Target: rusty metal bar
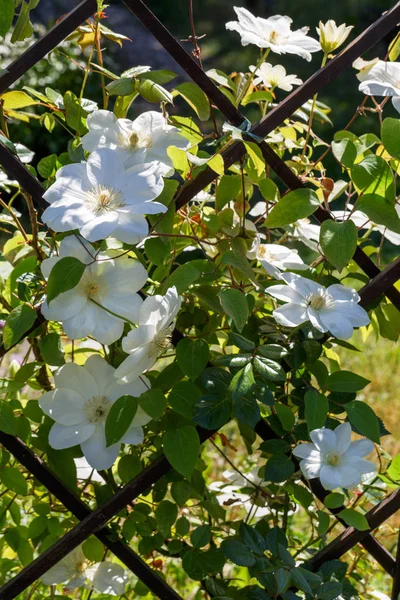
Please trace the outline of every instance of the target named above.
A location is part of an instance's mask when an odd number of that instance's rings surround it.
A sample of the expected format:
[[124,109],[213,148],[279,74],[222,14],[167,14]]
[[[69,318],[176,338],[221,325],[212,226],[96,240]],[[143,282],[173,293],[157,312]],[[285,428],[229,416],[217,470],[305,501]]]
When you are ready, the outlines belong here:
[[393,583],[392,587],[391,600],[398,600],[400,596],[400,534],[399,532],[398,540],[396,558],[396,563],[394,572],[393,577]]
[[[31,473],[76,517],[81,521],[93,512],[71,491],[65,485],[48,467],[44,462],[40,459],[19,439],[6,433],[0,432],[0,443]],[[115,539],[116,533],[106,526],[92,533],[111,551],[158,597],[162,600],[182,600],[182,598],[125,543],[120,539]],[[11,600],[15,591],[0,588],[0,600]]]
[[35,43],[29,48],[17,59],[6,68],[7,72],[0,77],[0,94],[2,93],[16,81],[33,66],[50,52],[83,22],[95,13],[97,5],[96,0],[84,0],[66,15],[62,17],[46,35]]
[[[15,598],[29,586],[92,534],[103,528],[109,520],[136,498],[142,494],[159,480],[159,479],[172,468],[165,456],[161,455],[130,482],[118,490],[107,502],[83,518],[80,523],[75,526],[59,540],[45,551],[0,589],[0,600],[11,600]],[[201,442],[205,441],[215,432],[198,428]]]
[[[361,542],[365,548],[390,575],[393,575],[395,567],[395,561],[389,552],[371,535],[367,534]],[[328,493],[322,486],[319,480],[307,480],[301,475],[302,480],[311,490],[316,497],[322,502]],[[264,441],[270,439],[277,439],[278,437],[266,421],[263,419],[255,427],[256,432]],[[346,507],[342,506],[336,509],[328,509],[342,524],[346,526],[342,519],[336,514]],[[328,554],[324,560],[331,560],[338,557],[333,554]],[[359,542],[357,539],[353,545]]]
[[[357,530],[352,527],[348,527],[334,540],[312,557],[308,562],[314,569],[318,569],[326,560],[333,560],[341,557],[355,545],[359,543],[363,544],[363,540],[369,536],[371,531],[375,529],[397,512],[400,508],[400,487],[370,510],[365,516],[369,524],[370,529],[366,531],[361,531]],[[393,567],[392,576],[396,568]]]

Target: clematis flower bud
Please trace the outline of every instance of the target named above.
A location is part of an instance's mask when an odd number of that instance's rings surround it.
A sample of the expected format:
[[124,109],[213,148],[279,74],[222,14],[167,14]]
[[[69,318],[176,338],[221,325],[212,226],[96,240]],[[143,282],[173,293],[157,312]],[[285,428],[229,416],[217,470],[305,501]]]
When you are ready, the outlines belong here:
[[325,24],[320,21],[319,24],[319,28],[316,28],[320,38],[320,42],[323,52],[327,55],[333,52],[343,44],[347,38],[353,26],[347,26],[344,24],[337,26],[334,20],[328,20]]

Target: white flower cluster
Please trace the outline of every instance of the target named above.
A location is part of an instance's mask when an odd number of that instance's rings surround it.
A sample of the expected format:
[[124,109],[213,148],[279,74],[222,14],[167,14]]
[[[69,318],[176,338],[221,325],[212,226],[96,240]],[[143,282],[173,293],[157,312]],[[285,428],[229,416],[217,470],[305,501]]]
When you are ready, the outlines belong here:
[[173,174],[173,165],[166,151],[171,145],[186,149],[189,143],[175,127],[170,126],[162,114],[154,111],[143,113],[134,121],[118,119],[111,112],[100,110],[90,114],[87,120],[88,132],[82,139],[83,148],[91,154],[85,163],[67,165],[58,171],[55,182],[43,195],[50,205],[43,214],[43,221],[56,232],[75,232],[62,240],[57,255],[44,260],[41,267],[44,278],[48,279],[54,266],[63,258],[72,257],[87,265],[78,285],[49,301],[45,298],[41,308],[45,319],[62,322],[65,333],[73,340],[89,336],[102,344],[109,345],[122,337],[125,323],[136,326],[121,343],[129,356],[116,370],[99,356],[91,356],[82,367],[67,363],[55,375],[55,389],[44,394],[39,401],[42,410],[55,421],[49,435],[49,443],[55,450],[79,445],[91,468],[102,470],[111,467],[118,455],[121,443],[140,444],[143,440],[143,427],[151,418],[139,407],[125,434],[117,443],[107,446],[105,431],[106,420],[113,404],[123,395],[138,397],[150,387],[142,373],[153,366],[158,356],[169,347],[173,323],[182,302],[175,288],[169,289],[165,296],[152,296],[143,301],[138,292],[147,282],[147,271],[140,262],[115,249],[100,251],[91,244],[112,236],[125,244],[138,244],[148,235],[148,226],[145,215],[164,213],[168,208],[155,200],[163,190],[164,178]]

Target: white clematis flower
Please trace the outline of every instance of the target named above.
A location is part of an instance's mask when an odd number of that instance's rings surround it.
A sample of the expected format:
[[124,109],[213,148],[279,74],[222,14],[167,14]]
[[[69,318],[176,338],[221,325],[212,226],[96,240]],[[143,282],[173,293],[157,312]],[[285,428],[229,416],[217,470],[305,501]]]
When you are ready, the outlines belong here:
[[301,270],[307,269],[308,267],[302,260],[298,254],[297,250],[288,248],[278,244],[262,244],[260,238],[258,235],[253,241],[251,249],[247,252],[247,256],[250,260],[256,258],[271,277],[278,279],[282,279],[281,272],[288,269]]
[[66,582],[65,588],[72,590],[78,587],[94,588],[98,591],[112,595],[121,595],[124,593],[128,577],[125,571],[121,566],[109,561],[104,561],[91,566],[90,565],[83,552],[80,545],[50,569],[41,577],[41,581],[46,585],[55,585]]
[[274,310],[273,315],[276,321],[283,326],[295,327],[309,320],[316,329],[322,332],[330,331],[333,336],[339,339],[349,339],[353,333],[353,328],[368,325],[370,320],[366,311],[358,304],[360,297],[356,291],[341,284],[333,284],[327,288],[311,280],[292,273],[281,274],[281,279],[285,281],[287,285],[279,285],[268,287],[267,292],[274,297],[288,303]]
[[[347,210],[331,211],[334,218],[339,221],[352,220],[359,229],[368,229],[373,228],[381,233],[388,240],[395,245],[400,245],[400,234],[392,231],[383,225],[379,225],[372,222],[366,214],[359,210],[352,210],[354,209],[353,205],[349,204],[347,206]],[[400,217],[400,205],[395,204],[394,207],[399,217]]]
[[319,28],[316,28],[318,35],[319,33],[321,48],[325,54],[329,54],[333,52],[343,44],[349,35],[351,30],[353,29],[353,26],[347,26],[344,24],[337,26],[335,20],[329,20],[324,24],[321,20],[319,23]]
[[117,119],[113,112],[105,110],[99,110],[88,116],[87,121],[88,132],[82,139],[82,144],[84,149],[91,152],[99,148],[119,149],[123,157],[125,167],[128,168],[143,162],[155,164],[159,173],[164,176],[173,175],[174,169],[172,162],[167,153],[167,148],[173,146],[185,150],[190,147],[190,142],[182,136],[178,128],[168,124],[163,114],[155,111],[148,111],[143,113],[133,121],[126,119]]
[[175,287],[167,289],[165,296],[156,295],[145,299],[140,309],[139,322],[138,328],[131,330],[122,342],[122,347],[129,355],[115,371],[115,375],[121,383],[127,383],[135,380],[140,374],[149,369],[154,365],[159,355],[163,353],[169,347],[175,319],[180,308],[182,301]]
[[318,251],[318,247],[320,235],[320,225],[316,225],[312,223],[309,219],[305,218],[304,219],[300,219],[293,223],[293,235],[299,239],[303,243],[312,250],[316,252]]
[[381,60],[367,61],[356,62],[352,65],[362,69],[356,74],[360,82],[359,91],[371,96],[377,96],[392,97],[392,103],[395,109],[400,112],[400,62],[386,62]]
[[269,63],[265,62],[260,65],[258,69],[253,65],[249,66],[250,71],[255,74],[254,84],[258,86],[261,82],[266,87],[272,90],[279,88],[285,91],[291,91],[294,85],[300,85],[303,81],[295,75],[288,75],[285,68],[281,65],[276,65],[274,66]]
[[118,250],[97,253],[90,244],[78,236],[68,236],[60,243],[59,256],[49,258],[43,261],[41,267],[43,275],[47,280],[54,265],[62,258],[71,256],[88,265],[80,281],[76,287],[61,294],[48,303],[46,298],[42,304],[41,311],[46,319],[54,321],[62,321],[65,334],[72,339],[77,339],[91,335],[99,342],[108,345],[120,338],[123,332],[125,320],[137,322],[142,301],[137,292],[146,284],[147,272],[139,261],[122,256]]
[[316,429],[309,433],[313,443],[300,444],[293,450],[293,454],[300,459],[300,467],[304,476],[308,479],[319,478],[323,487],[328,490],[333,490],[340,487],[351,489],[360,483],[361,475],[375,470],[375,464],[363,458],[372,452],[374,447],[372,442],[366,438],[351,442],[351,426],[347,422],[340,425],[333,431],[327,428]]
[[[263,492],[263,488],[269,484],[262,478],[258,475],[259,467],[255,467],[248,473],[244,476],[233,470],[227,470],[223,472],[223,476],[229,483],[221,481],[214,482],[210,484],[209,489],[216,492],[218,503],[225,508],[243,508],[247,514],[251,511],[253,518],[257,519],[271,514],[268,504],[269,498]],[[239,491],[244,489],[245,487],[247,491]]]
[[92,242],[112,236],[127,244],[136,244],[145,238],[148,232],[148,226],[144,215],[163,213],[168,209],[165,205],[152,201],[162,193],[164,183],[158,172],[156,163],[142,163],[125,170],[123,156],[119,151],[106,148],[102,148],[93,152],[86,163],[72,164],[61,168],[57,173],[56,180],[42,196],[51,204],[42,214],[42,221],[58,233],[78,229],[83,237]]
[[56,421],[49,432],[49,443],[52,448],[59,450],[79,445],[90,466],[98,471],[110,468],[117,458],[121,443],[136,445],[143,442],[143,426],[152,419],[139,407],[128,429],[119,442],[107,447],[105,433],[105,423],[109,412],[115,401],[124,395],[137,397],[149,389],[148,381],[142,378],[129,384],[119,385],[114,378],[115,369],[98,355],[92,355],[82,367],[74,363],[69,363],[60,368],[55,375],[55,389],[44,394],[39,400],[39,404],[44,413]]
[[291,30],[292,19],[286,16],[276,15],[267,19],[256,17],[246,9],[241,7],[233,7],[239,20],[226,23],[226,29],[236,31],[240,34],[242,45],[254,44],[261,48],[268,48],[273,52],[279,54],[295,54],[309,61],[311,60],[311,53],[316,52],[321,50],[319,42],[307,35],[309,28],[304,27],[295,31]]

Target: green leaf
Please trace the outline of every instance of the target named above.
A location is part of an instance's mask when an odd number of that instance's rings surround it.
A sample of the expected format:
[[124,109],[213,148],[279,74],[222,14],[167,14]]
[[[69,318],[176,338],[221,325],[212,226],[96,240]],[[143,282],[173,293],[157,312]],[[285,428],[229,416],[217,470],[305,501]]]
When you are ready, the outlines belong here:
[[265,379],[273,381],[285,381],[286,375],[283,369],[280,364],[273,360],[267,358],[256,356],[253,360],[254,367]]
[[198,408],[198,411],[195,419],[198,424],[206,429],[219,429],[230,420],[232,411],[232,398],[226,394],[216,395],[218,394],[210,394],[202,397],[197,404]]
[[251,364],[248,364],[235,375],[230,383],[229,388],[232,393],[233,400],[239,399],[243,396],[249,392],[255,383],[252,366]]
[[163,441],[163,447],[166,458],[174,469],[189,479],[195,467],[197,461],[200,448],[200,441],[199,436],[195,428],[189,425],[176,430],[167,431],[164,436]]
[[353,221],[350,220],[339,222],[328,219],[323,222],[320,229],[320,244],[323,252],[331,264],[341,271],[348,263],[353,256],[357,247],[357,228]]
[[140,83],[138,90],[140,94],[143,98],[149,102],[154,103],[166,102],[173,103],[173,97],[170,92],[160,85],[149,80],[145,80]]
[[42,516],[38,516],[33,519],[30,523],[28,527],[28,537],[29,539],[33,539],[39,536],[46,530],[47,526],[47,521],[46,517]]
[[389,51],[389,60],[392,62],[396,61],[400,54],[400,37],[397,32],[396,32],[395,36],[390,44],[388,49]]
[[138,399],[129,395],[123,395],[114,402],[107,416],[105,427],[106,446],[108,447],[117,442],[121,439],[131,425],[138,408]]
[[11,37],[11,43],[13,44],[17,41],[22,41],[31,35],[33,31],[29,19],[30,3],[22,2],[21,9]]
[[356,208],[365,213],[370,218],[372,222],[379,225],[383,225],[392,231],[400,234],[400,218],[393,203],[382,196],[375,194],[365,194],[359,198]]
[[38,341],[40,351],[43,359],[46,363],[52,366],[62,366],[65,362],[64,353],[62,345],[61,338],[59,334],[55,332],[51,332]]
[[233,267],[242,273],[247,278],[251,280],[255,281],[255,276],[253,271],[250,265],[248,260],[242,254],[236,253],[232,251],[226,251],[223,255],[221,263]]
[[40,160],[36,168],[38,172],[44,179],[48,179],[54,176],[56,172],[57,154],[52,154],[45,157]]
[[275,403],[275,407],[276,413],[282,426],[285,431],[291,431],[294,426],[295,422],[295,415],[289,407],[284,404],[279,403]]
[[179,414],[191,420],[194,414],[194,408],[200,397],[201,393],[198,387],[190,381],[181,381],[174,385],[168,397],[168,402],[173,409]]
[[136,95],[136,85],[135,81],[131,78],[121,77],[120,79],[114,80],[107,84],[105,89],[107,90],[108,95],[112,96],[115,95],[122,98],[129,96]]
[[252,552],[250,551],[244,543],[237,539],[233,538],[228,538],[223,541],[220,546],[225,555],[230,561],[239,566],[245,566],[249,567],[255,565],[256,559]]
[[13,411],[10,405],[3,401],[0,404],[0,430],[8,434],[12,435],[16,435],[17,429],[17,424],[15,416]]
[[85,124],[85,120],[87,116],[87,112],[83,109],[76,95],[72,91],[68,91],[63,95],[63,100],[65,111],[67,124],[79,135],[85,134],[88,130]]
[[15,10],[15,0],[3,0],[0,13],[0,37],[5,37],[10,28],[12,24],[13,19]]
[[138,75],[139,79],[144,80],[149,80],[161,85],[168,83],[177,77],[176,73],[169,70],[157,70],[153,71],[149,71],[142,73]]
[[157,520],[158,529],[164,538],[170,535],[172,526],[175,522],[178,515],[178,509],[176,505],[170,501],[166,500],[162,500],[155,510],[155,516]]
[[379,421],[372,408],[364,402],[358,401],[352,401],[345,404],[344,407],[348,416],[350,423],[360,434],[365,436],[374,442],[378,444],[380,443],[380,430]]
[[247,106],[249,103],[270,102],[272,101],[273,97],[271,93],[272,92],[264,91],[259,91],[246,95],[244,98],[241,103],[243,106]]
[[225,169],[223,157],[221,154],[216,154],[207,162],[207,166],[212,169],[215,173],[219,175],[223,175]]
[[194,530],[193,530],[190,537],[192,545],[196,548],[202,548],[210,543],[211,535],[211,529],[209,525],[201,525]]
[[238,331],[241,332],[248,320],[249,314],[248,304],[244,293],[237,289],[224,289],[218,294],[222,308],[227,315],[232,318]]
[[83,542],[82,546],[82,550],[85,556],[89,561],[96,562],[101,562],[103,558],[104,554],[104,546],[95,536],[91,536]]
[[48,447],[47,454],[48,462],[50,469],[54,471],[61,480],[72,490],[77,492],[77,471],[75,463],[73,459],[73,453],[70,449],[64,450],[54,450]]
[[266,440],[262,442],[259,448],[262,452],[265,452],[269,454],[285,454],[290,451],[290,444],[286,440],[280,439],[273,439],[269,440]]
[[323,427],[327,419],[329,408],[329,403],[327,398],[325,395],[321,394],[315,390],[306,391],[304,398],[305,404],[305,418],[309,431]]
[[385,197],[392,202],[394,202],[394,183],[393,174],[389,166],[383,158],[372,154],[370,154],[363,159],[361,163],[354,165],[351,171],[351,178],[358,192],[365,194],[374,194]]
[[3,343],[6,350],[20,341],[23,335],[28,331],[29,331],[36,321],[37,315],[35,311],[31,307],[26,304],[21,304],[21,305],[12,310],[8,316],[5,323],[3,333]]
[[30,106],[37,105],[38,101],[31,98],[29,95],[22,91],[15,90],[2,94],[0,98],[3,102],[3,108],[5,111],[12,110],[29,107]]
[[181,339],[176,348],[176,356],[178,364],[181,369],[186,376],[194,381],[207,365],[209,358],[209,347],[207,342],[202,339],[198,339],[192,340],[188,338]]
[[266,220],[265,225],[270,228],[280,227],[291,224],[299,219],[307,217],[314,213],[320,204],[318,197],[314,191],[306,188],[300,188],[287,193],[273,208]]
[[339,493],[335,492],[337,493],[330,493],[325,497],[324,502],[325,506],[330,509],[335,509],[339,508],[343,505],[345,498],[344,494]]
[[400,159],[400,119],[396,118],[391,118],[389,117],[384,120],[382,124],[381,131],[381,135],[382,141],[387,151],[393,158]]
[[224,175],[219,181],[216,192],[216,205],[219,211],[223,209],[226,204],[235,199],[237,195],[241,192],[241,185],[242,187],[241,177],[238,175]]
[[338,517],[340,517],[347,525],[356,529],[360,531],[366,531],[370,529],[368,522],[365,516],[359,512],[353,509],[344,509],[338,513]]
[[337,371],[329,375],[326,385],[327,389],[331,391],[338,392],[346,392],[350,393],[359,391],[368,385],[370,381],[361,376],[356,374],[352,372],[343,370],[344,371]]
[[336,159],[343,165],[348,168],[352,167],[357,156],[357,149],[355,144],[348,138],[344,138],[340,140],[332,142],[332,151]]
[[162,391],[156,388],[147,391],[140,395],[138,399],[139,406],[143,409],[143,411],[155,420],[160,419],[165,412],[167,404],[166,399]]
[[293,475],[295,469],[293,463],[290,458],[284,455],[280,455],[276,454],[271,456],[267,461],[264,474],[264,478],[266,481],[270,481],[274,483],[279,483],[288,479]]
[[284,593],[289,588],[291,581],[291,574],[286,568],[280,567],[274,572],[274,576],[276,584],[276,590],[278,594]]
[[265,162],[261,150],[258,145],[253,142],[244,142],[245,147],[251,163],[256,173],[257,177],[261,177],[261,176],[265,171]]
[[234,413],[236,418],[241,422],[246,424],[253,428],[259,421],[261,417],[260,410],[256,398],[250,394],[234,398]]
[[76,287],[81,279],[86,267],[86,265],[76,258],[71,256],[68,256],[60,259],[52,268],[47,284],[47,299],[48,304],[60,294]]
[[210,117],[210,103],[207,96],[197,84],[189,82],[185,82],[175,88],[176,92],[183,97],[196,113],[201,121],[207,121]]
[[10,467],[6,467],[1,471],[0,476],[1,480],[4,486],[8,488],[12,491],[19,495],[26,495],[28,492],[28,487],[25,479],[23,475],[17,468]]
[[395,481],[400,481],[400,454],[397,454],[392,460],[387,471],[388,476]]

